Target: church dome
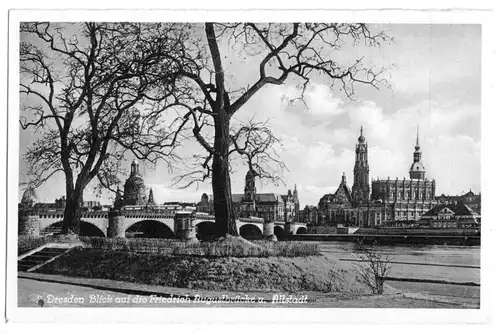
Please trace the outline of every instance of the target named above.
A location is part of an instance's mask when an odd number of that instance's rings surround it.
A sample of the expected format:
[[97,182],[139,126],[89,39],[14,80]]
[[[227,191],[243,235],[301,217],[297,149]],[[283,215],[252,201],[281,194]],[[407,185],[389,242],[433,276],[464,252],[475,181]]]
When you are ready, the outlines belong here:
[[420,161],[416,161],[414,162],[413,162],[410,169],[410,173],[415,172],[425,172],[425,168],[421,162]]
[[125,205],[136,205],[145,204],[146,194],[146,189],[144,181],[140,175],[136,174],[131,176],[125,181],[124,189]]
[[148,199],[146,195],[146,189],[144,181],[142,177],[139,173],[138,166],[138,162],[134,159],[131,166],[131,173],[129,177],[126,181],[124,187],[124,205],[143,205],[147,203]]
[[24,192],[22,198],[21,203],[28,204],[33,204],[38,202],[38,198],[34,188],[28,187]]
[[363,134],[363,128],[361,125],[360,132],[360,137],[359,135],[358,140],[360,143],[364,143],[365,142],[365,138]]

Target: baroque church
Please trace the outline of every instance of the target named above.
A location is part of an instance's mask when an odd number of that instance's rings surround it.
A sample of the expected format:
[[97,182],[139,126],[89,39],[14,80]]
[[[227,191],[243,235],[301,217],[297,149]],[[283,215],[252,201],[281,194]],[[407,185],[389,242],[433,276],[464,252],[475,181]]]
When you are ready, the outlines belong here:
[[123,197],[118,187],[116,197],[114,204],[115,208],[135,206],[133,207],[143,207],[152,206],[156,205],[154,198],[152,187],[150,190],[148,196],[146,196],[146,189],[144,181],[139,171],[139,165],[138,161],[134,159],[131,164],[130,174],[125,183]]
[[435,197],[436,180],[425,179],[425,168],[421,160],[422,156],[419,143],[418,128],[415,149],[413,156],[413,162],[409,170],[409,178],[383,179],[372,180],[370,186],[369,177],[368,144],[363,134],[362,126],[355,151],[354,178],[352,190],[348,187],[345,174],[342,177],[341,183],[335,193],[324,195],[320,200],[318,206],[321,218],[319,220],[319,224],[343,224],[364,227],[378,226],[390,221],[407,222],[419,220],[424,214],[437,204]]
[[[249,169],[245,177],[245,185],[243,194],[233,194],[232,199],[236,214],[239,218],[257,217],[262,218],[266,221],[282,221],[291,222],[299,220],[299,210],[300,204],[296,184],[293,191],[288,190],[287,194],[267,193],[258,193],[255,182],[256,175]],[[213,197],[203,193],[201,200],[197,205],[197,212],[213,213]]]

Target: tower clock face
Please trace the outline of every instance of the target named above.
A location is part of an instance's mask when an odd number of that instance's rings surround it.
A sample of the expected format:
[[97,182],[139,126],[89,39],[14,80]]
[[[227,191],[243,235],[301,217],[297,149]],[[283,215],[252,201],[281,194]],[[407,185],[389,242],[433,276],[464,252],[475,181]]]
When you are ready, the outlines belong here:
[[248,184],[249,188],[253,188],[254,186],[254,181],[249,181]]

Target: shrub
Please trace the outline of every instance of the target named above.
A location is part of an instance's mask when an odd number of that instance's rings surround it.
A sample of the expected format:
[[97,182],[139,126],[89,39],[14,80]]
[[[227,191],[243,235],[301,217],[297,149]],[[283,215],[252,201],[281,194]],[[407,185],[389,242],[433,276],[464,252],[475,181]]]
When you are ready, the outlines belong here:
[[141,253],[172,255],[189,255],[209,257],[267,257],[271,256],[286,257],[295,257],[319,255],[319,249],[317,244],[309,244],[291,241],[283,242],[255,241],[252,243],[244,241],[238,238],[228,240],[194,243],[188,243],[180,240],[172,239],[136,238],[131,239],[117,238],[116,239],[97,237],[79,237],[86,248]]
[[345,277],[345,272],[342,271],[335,268],[332,268],[328,271],[327,280],[325,284],[325,292],[336,292],[345,290],[345,286],[346,282]]
[[355,264],[355,270],[357,274],[357,280],[368,287],[375,294],[383,294],[384,288],[383,286],[389,275],[394,258],[389,257],[388,255],[384,255],[379,251],[373,248],[369,248],[359,243],[354,250],[358,253],[361,262]]

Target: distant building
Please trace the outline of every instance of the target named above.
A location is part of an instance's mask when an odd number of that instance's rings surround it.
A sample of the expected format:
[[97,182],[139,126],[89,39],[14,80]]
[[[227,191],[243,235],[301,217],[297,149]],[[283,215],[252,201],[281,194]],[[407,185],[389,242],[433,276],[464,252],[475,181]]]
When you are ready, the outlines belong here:
[[24,192],[21,201],[20,206],[23,207],[31,207],[38,203],[39,202],[38,197],[34,188],[30,187],[28,187]]
[[139,172],[139,166],[138,161],[134,159],[131,165],[131,171],[129,176],[125,183],[124,188],[123,204],[126,206],[131,205],[146,205],[148,202],[148,198],[146,195],[146,188],[142,177]]
[[320,214],[317,206],[306,205],[302,211],[302,212],[301,216],[304,217],[300,221],[305,223],[309,225],[319,225],[320,223]]
[[424,214],[419,222],[419,225],[426,225],[431,228],[476,228],[480,226],[481,216],[467,205],[462,202],[452,203],[443,204],[445,203],[438,204]]
[[320,200],[318,206],[319,210],[324,217],[324,220],[322,216],[320,219],[323,224],[332,223],[340,224],[347,223],[349,216],[348,212],[353,206],[353,198],[351,190],[347,184],[345,173],[342,176],[341,182],[335,193],[325,194]]
[[100,202],[98,201],[83,201],[82,204],[82,208],[85,210],[91,211],[100,210],[102,209],[102,206]]
[[201,201],[196,204],[196,211],[202,213],[211,213],[212,210],[210,201],[209,196],[205,193],[203,193],[201,197]]
[[356,152],[354,168],[354,179],[351,191],[347,185],[345,175],[342,176],[342,180],[335,194],[326,194],[320,200],[318,206],[320,213],[320,222],[327,224],[334,224],[351,225],[363,227],[370,226],[379,226],[391,221],[416,221],[436,204],[435,194],[436,182],[425,178],[425,168],[421,160],[422,155],[419,144],[418,128],[415,150],[413,154],[413,162],[409,171],[409,179],[400,179],[372,180],[370,193],[368,153],[368,144],[363,134],[363,127],[356,145]]
[[192,212],[196,211],[196,203],[186,202],[165,202],[161,207],[162,209],[167,211],[168,212],[184,211],[188,211]]
[[438,202],[443,204],[454,203],[463,203],[476,212],[481,214],[481,193],[476,194],[470,190],[468,192],[462,195],[451,196],[443,194],[435,198]]
[[[232,200],[235,210],[237,216],[241,218],[252,217],[258,217],[270,221],[276,220],[279,221],[298,221],[299,217],[299,211],[300,205],[298,193],[296,186],[294,187],[294,191],[289,190],[287,194],[265,193],[258,193],[255,184],[255,174],[249,170],[245,177],[245,185],[243,194],[232,194]],[[213,200],[213,196],[209,196],[204,193],[196,206],[198,212],[214,213]]]

